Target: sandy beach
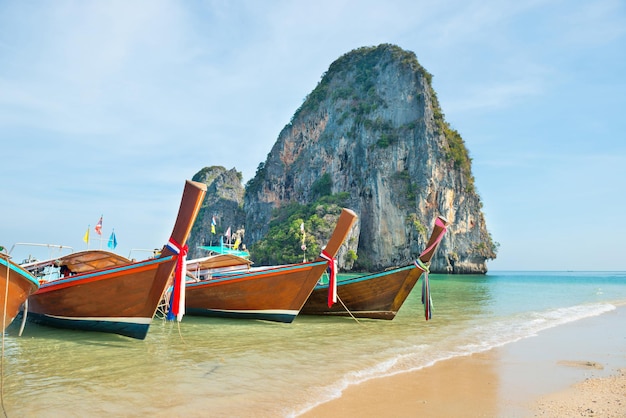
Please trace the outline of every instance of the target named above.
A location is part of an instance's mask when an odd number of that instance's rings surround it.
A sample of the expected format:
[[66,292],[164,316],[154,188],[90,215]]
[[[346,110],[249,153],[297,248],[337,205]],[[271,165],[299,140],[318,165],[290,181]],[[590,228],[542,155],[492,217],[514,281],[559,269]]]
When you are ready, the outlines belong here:
[[601,315],[581,320],[543,331],[536,336],[470,356],[453,358],[420,370],[368,381],[345,390],[341,397],[320,405],[300,417],[414,417],[418,416],[435,417],[569,417],[573,416],[594,417],[626,417],[626,306]]

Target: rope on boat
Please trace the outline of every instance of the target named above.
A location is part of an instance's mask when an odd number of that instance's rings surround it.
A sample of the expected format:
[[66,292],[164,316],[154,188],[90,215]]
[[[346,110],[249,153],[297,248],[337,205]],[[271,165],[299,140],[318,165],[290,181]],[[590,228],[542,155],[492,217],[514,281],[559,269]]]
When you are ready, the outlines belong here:
[[182,335],[180,324],[181,323],[177,321],[177,324],[178,332],[182,342],[186,345],[187,345],[187,344]]
[[[155,317],[165,322],[172,322],[167,319],[168,313],[170,305],[170,299],[173,288],[170,286],[165,292],[159,304],[155,313]],[[177,327],[179,335],[184,344],[187,345],[187,344],[182,335],[180,324],[177,320]]]
[[337,294],[337,298],[340,302],[344,308],[348,313],[358,324],[363,325],[352,313],[343,302],[339,296]]
[[[339,296],[337,291],[336,297],[346,311],[358,324],[363,325],[352,313],[347,307]],[[327,276],[329,274],[326,272],[322,273]]]
[[166,291],[160,302],[157,307],[155,314],[156,319],[166,320],[167,313],[169,304],[169,299],[168,290],[166,290]]

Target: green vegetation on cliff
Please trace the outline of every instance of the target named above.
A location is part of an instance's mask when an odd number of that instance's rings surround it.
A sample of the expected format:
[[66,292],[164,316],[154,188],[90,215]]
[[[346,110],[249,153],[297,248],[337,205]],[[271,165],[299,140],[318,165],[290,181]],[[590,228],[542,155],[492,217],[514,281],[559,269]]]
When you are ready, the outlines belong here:
[[[252,245],[250,249],[251,257],[257,265],[271,265],[302,262],[305,257],[309,261],[316,258],[321,252],[322,247],[330,237],[334,229],[336,220],[349,197],[347,193],[341,193],[334,195],[327,195],[320,198],[311,204],[303,205],[292,203],[284,206],[273,211],[267,235],[261,240]],[[302,250],[303,240],[303,234],[301,230],[302,223],[304,223],[304,244],[306,249]],[[350,254],[349,256],[356,260],[356,254]]]
[[463,140],[459,132],[451,127],[449,123],[445,120],[445,117],[440,107],[436,93],[431,85],[431,81],[432,76],[429,73],[429,85],[431,89],[431,93],[433,105],[433,109],[435,122],[439,130],[446,138],[448,144],[448,148],[446,154],[447,159],[453,161],[455,167],[461,171],[467,180],[466,192],[475,192],[474,183],[474,178],[471,172],[471,158]]
[[248,181],[245,187],[246,193],[253,194],[257,193],[260,189],[266,176],[266,172],[265,163],[261,162],[258,166],[255,176]]

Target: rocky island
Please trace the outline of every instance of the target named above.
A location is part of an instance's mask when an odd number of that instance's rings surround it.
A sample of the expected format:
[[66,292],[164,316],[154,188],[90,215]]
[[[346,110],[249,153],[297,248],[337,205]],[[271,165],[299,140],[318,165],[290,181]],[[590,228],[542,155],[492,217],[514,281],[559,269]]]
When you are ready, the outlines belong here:
[[[211,237],[211,218],[220,217],[220,230],[238,231],[256,263],[255,248],[261,261],[275,262],[276,249],[284,248],[286,256],[299,257],[298,226],[305,224],[313,243],[323,244],[322,230],[329,228],[338,206],[350,207],[360,217],[338,258],[340,267],[359,271],[377,271],[411,263],[423,249],[435,219],[440,214],[452,224],[431,263],[431,272],[464,274],[487,272],[486,261],[496,257],[497,246],[487,229],[481,202],[471,170],[471,160],[462,137],[446,121],[431,83],[433,77],[419,63],[414,53],[389,44],[352,50],[334,61],[316,86],[280,133],[265,161],[259,164],[255,175],[244,187],[239,171],[218,166],[203,168],[193,179],[209,185],[207,197],[190,238],[190,248],[205,244]],[[272,247],[267,241],[276,242],[279,247]],[[288,251],[289,238],[294,249]]]

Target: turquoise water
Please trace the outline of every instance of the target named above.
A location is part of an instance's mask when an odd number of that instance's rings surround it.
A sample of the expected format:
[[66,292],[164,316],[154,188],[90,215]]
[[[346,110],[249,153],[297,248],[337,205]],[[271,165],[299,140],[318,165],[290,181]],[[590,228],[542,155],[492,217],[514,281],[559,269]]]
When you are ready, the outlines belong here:
[[419,284],[393,321],[298,316],[292,324],[186,316],[180,324],[154,320],[146,340],[139,341],[113,335],[53,329],[28,323],[22,336],[18,337],[19,319],[7,329],[3,340],[4,354],[2,359],[3,401],[8,416],[160,416],[263,417],[296,416],[320,403],[339,396],[346,387],[370,379],[422,368],[444,359],[485,350],[537,334],[543,330],[591,316],[600,315],[626,303],[626,272],[494,272],[484,276],[431,275],[431,289],[434,307],[432,320],[424,321]]

